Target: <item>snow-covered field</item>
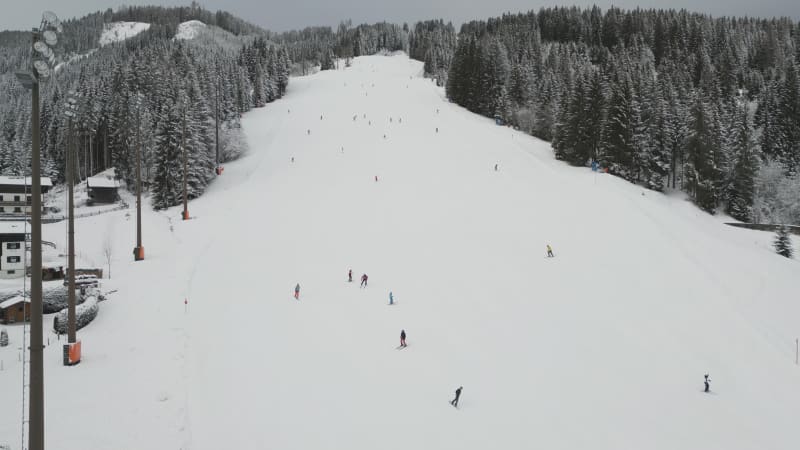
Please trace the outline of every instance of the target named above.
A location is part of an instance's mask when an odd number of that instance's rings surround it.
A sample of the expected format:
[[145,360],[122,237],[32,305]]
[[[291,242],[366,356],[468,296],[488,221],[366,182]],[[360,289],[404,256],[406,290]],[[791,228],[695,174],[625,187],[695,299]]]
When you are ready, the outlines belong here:
[[[64,367],[52,334],[45,353],[46,443],[59,449],[532,449],[794,449],[799,447],[800,367],[795,365],[795,339],[800,336],[799,263],[776,255],[770,248],[771,234],[727,227],[680,198],[647,191],[623,181],[554,161],[549,145],[448,104],[441,89],[419,76],[423,65],[404,56],[355,58],[353,67],[292,80],[287,97],[243,117],[251,154],[228,165],[206,195],[190,204],[191,221],[179,221],[180,207],[143,215],[146,261],[132,262],[136,219],[122,211],[77,221],[77,239],[85,263],[104,264],[101,249],[107,235],[113,244],[112,279],[104,282],[103,290],[119,289],[100,305],[96,321],[80,332],[84,355],[80,366]],[[21,327],[10,325],[11,345],[0,349],[0,443],[20,449],[21,375]],[[44,238],[63,246],[65,222],[45,226]],[[447,403],[458,386],[464,387],[458,411]],[[398,351],[400,329],[407,331],[408,348]],[[712,393],[703,393],[703,373],[710,373]],[[360,274],[369,274],[369,287],[359,289]],[[552,245],[556,258],[545,258],[545,244]],[[291,296],[296,282],[301,285],[299,302]],[[354,283],[346,282],[347,269],[353,269]]]
[[99,44],[101,47],[112,43],[121,42],[138,34],[150,28],[150,23],[134,22],[114,22],[106,25],[106,26],[99,39]]

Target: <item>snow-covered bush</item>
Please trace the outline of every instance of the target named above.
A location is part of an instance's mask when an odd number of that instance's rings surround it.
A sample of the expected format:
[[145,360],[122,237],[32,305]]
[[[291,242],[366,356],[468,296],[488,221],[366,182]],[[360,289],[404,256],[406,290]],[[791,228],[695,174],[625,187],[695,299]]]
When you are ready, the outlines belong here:
[[248,147],[246,140],[239,121],[235,121],[222,123],[220,129],[220,154],[221,162],[226,162],[238,159],[243,154],[247,151]]
[[[61,285],[48,287],[43,289],[42,295],[43,301],[43,314],[51,314],[60,311],[68,306],[68,287]],[[76,303],[81,303],[83,299],[76,298]]]
[[[76,307],[76,329],[80,329],[86,326],[96,317],[99,310],[97,296],[95,295],[89,295],[82,304]],[[63,309],[55,315],[53,326],[57,334],[67,334],[67,309]]]

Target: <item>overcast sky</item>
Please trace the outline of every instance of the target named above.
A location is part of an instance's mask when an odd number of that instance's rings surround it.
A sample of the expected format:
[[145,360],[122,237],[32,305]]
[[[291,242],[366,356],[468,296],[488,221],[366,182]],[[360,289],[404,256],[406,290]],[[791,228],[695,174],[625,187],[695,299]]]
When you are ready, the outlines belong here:
[[[204,0],[199,3],[207,9],[214,11],[222,9],[251,22],[273,31],[283,31],[313,25],[335,25],[342,19],[352,19],[354,24],[386,21],[398,23],[407,22],[411,25],[418,20],[441,18],[452,22],[457,26],[466,21],[498,16],[505,12],[518,12],[538,9],[543,6],[566,5],[586,6],[596,4],[605,9],[612,4],[622,8],[632,8],[638,6],[645,8],[684,8],[717,16],[724,15],[772,17],[777,16],[789,16],[796,20],[800,19],[800,0],[604,0],[591,1],[573,0],[319,0]],[[117,7],[121,4],[133,5],[142,4],[158,4],[169,6],[190,4],[190,0],[129,0],[122,2],[118,0],[2,0],[3,6],[0,16],[0,30],[12,29],[21,30],[37,26],[43,10],[52,10],[62,19],[79,17],[94,11]]]

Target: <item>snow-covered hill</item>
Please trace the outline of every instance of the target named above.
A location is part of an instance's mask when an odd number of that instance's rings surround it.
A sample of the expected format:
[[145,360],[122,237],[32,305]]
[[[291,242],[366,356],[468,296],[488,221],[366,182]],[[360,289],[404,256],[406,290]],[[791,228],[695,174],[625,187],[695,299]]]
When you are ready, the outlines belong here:
[[[292,79],[287,97],[243,117],[251,153],[228,166],[206,194],[188,205],[193,221],[179,221],[180,208],[144,213],[145,262],[132,262],[136,220],[123,211],[77,221],[77,239],[84,257],[102,262],[102,243],[108,235],[114,247],[113,277],[103,288],[119,290],[100,306],[98,319],[82,331],[84,362],[71,368],[61,366],[61,351],[53,336],[45,352],[46,441],[63,449],[151,448],[324,449],[795,449],[798,445],[796,418],[800,412],[800,368],[794,364],[795,339],[800,333],[800,302],[796,301],[800,262],[776,256],[770,247],[771,234],[728,227],[682,199],[644,190],[619,179],[556,162],[547,144],[474,115],[446,101],[442,90],[419,76],[421,64],[401,55],[356,58],[351,68]],[[12,344],[0,350],[5,370],[0,373],[0,441],[18,449],[21,373],[19,327],[10,327]],[[45,239],[64,245],[65,223],[45,226]],[[458,411],[447,403],[458,386],[464,387]],[[407,331],[408,348],[398,351],[400,329]],[[710,373],[712,393],[703,393],[703,373]],[[369,275],[368,288],[357,286],[362,272]],[[296,282],[301,286],[299,302],[291,296]],[[555,258],[544,256],[547,243],[553,246]],[[353,269],[354,283],[346,282],[347,269]]]
[[189,40],[193,39],[199,35],[206,26],[204,23],[196,20],[193,20],[185,22],[179,24],[177,33],[174,38],[177,40]]
[[113,43],[123,41],[136,35],[150,28],[150,23],[132,22],[114,22],[106,25],[99,39],[99,44],[101,47]]

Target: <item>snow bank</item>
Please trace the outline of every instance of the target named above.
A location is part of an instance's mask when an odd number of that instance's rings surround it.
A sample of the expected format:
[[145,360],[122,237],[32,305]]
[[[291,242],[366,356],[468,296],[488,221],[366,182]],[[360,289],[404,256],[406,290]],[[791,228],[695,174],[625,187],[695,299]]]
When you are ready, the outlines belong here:
[[107,24],[99,40],[99,45],[103,46],[117,42],[120,42],[132,37],[150,28],[150,23],[132,22],[115,22],[113,23]]
[[173,39],[180,40],[190,40],[196,38],[200,33],[200,32],[207,27],[204,23],[197,20],[192,20],[179,24],[177,33]]

